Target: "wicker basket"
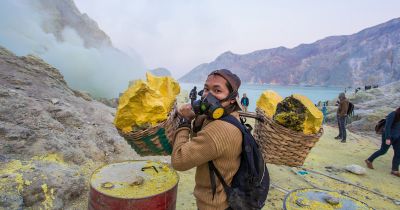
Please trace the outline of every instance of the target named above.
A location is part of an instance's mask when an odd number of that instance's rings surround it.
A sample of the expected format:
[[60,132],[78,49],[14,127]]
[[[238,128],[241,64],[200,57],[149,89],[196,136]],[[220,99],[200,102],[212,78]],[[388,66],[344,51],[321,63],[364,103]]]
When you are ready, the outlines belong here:
[[168,116],[167,120],[164,121],[153,127],[148,128],[144,130],[134,131],[127,133],[122,132],[121,130],[117,129],[119,133],[127,142],[138,154],[142,156],[161,155],[170,155],[172,152],[172,147],[170,143],[172,139],[179,122],[179,120],[177,117],[177,109],[175,103],[174,107]]
[[278,124],[268,117],[265,114],[261,109],[257,108],[256,111],[258,120],[256,120],[254,132],[254,136],[263,154],[264,160],[268,163],[279,165],[295,166],[299,166],[303,165],[304,161],[311,149],[319,139],[323,133],[322,127],[317,134],[311,135],[306,135],[301,132],[297,132]]

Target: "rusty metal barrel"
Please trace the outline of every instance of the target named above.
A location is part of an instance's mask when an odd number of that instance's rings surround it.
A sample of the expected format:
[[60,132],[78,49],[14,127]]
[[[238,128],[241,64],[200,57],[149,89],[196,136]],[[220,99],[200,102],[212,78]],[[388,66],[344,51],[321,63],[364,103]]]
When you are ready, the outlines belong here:
[[176,205],[177,189],[179,178],[178,174],[167,164],[154,161],[138,160],[133,161],[127,161],[106,165],[95,170],[92,175],[90,181],[90,188],[88,210],[129,210],[133,209],[138,210],[175,210]]

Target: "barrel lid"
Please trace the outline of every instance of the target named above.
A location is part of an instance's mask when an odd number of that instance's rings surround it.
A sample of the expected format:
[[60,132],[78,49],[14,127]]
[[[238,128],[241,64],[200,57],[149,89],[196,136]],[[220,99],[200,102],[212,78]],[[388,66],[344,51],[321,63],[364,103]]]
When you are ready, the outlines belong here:
[[103,194],[113,197],[128,199],[137,199],[149,197],[168,191],[177,185],[179,178],[177,174],[168,164],[154,161],[138,160],[133,161],[127,161],[106,165],[95,170],[92,175],[91,180],[91,187]]
[[363,202],[345,195],[343,195],[337,192],[319,189],[311,189],[307,188],[305,189],[297,189],[290,192],[286,195],[284,202],[284,210],[290,210],[313,209],[352,210],[369,210],[373,209]]

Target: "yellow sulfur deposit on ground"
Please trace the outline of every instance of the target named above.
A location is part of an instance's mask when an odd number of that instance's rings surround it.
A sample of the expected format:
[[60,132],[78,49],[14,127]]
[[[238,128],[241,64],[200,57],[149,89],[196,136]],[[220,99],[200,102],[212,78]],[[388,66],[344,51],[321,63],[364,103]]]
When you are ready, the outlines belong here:
[[[32,166],[30,163],[26,164],[21,164],[23,163],[19,160],[13,160],[6,164],[4,168],[0,169],[0,174],[7,174],[12,175],[10,174],[14,175],[9,177],[15,177],[14,180],[16,184],[17,182],[17,188],[18,192],[22,192],[24,183],[23,175],[19,172],[22,171],[31,170]],[[0,179],[0,190],[6,190],[1,188],[2,184],[1,182],[6,181],[8,181],[5,179]]]
[[282,101],[278,104],[276,112],[274,116],[274,120],[280,124],[295,131],[301,131],[305,134],[313,134],[318,133],[320,129],[322,124],[323,116],[322,112],[314,105],[312,101],[305,96],[297,94],[293,94]]
[[37,156],[32,157],[32,160],[37,160],[47,162],[51,162],[56,163],[62,165],[66,165],[66,163],[65,163],[63,158],[57,154],[45,154],[47,155]]
[[91,177],[91,187],[102,193],[113,197],[131,199],[138,199],[159,194],[167,191],[173,188],[178,182],[179,178],[176,172],[167,165],[159,162],[149,161],[126,161],[124,162],[116,163],[104,166],[96,170]]
[[175,100],[180,91],[180,87],[177,81],[170,77],[156,77],[147,72],[146,76],[148,81],[137,80],[127,89],[119,99],[119,103],[114,123],[116,127],[124,132],[131,132],[134,126],[139,128],[149,126],[154,126],[167,119],[168,115],[172,108]]
[[44,184],[41,186],[43,191],[45,195],[45,200],[41,203],[44,205],[45,209],[51,209],[51,208],[53,205],[53,200],[55,199],[54,194],[54,189],[51,189],[49,192],[47,184]]
[[[16,160],[12,160],[7,163],[5,163],[3,168],[0,168],[0,174],[5,175],[5,178],[0,179],[0,195],[4,191],[9,191],[4,186],[9,182],[15,182],[17,185],[17,192],[22,193],[25,189],[23,188],[30,185],[36,180],[29,180],[24,177],[23,173],[28,173],[34,170],[36,162],[38,161],[42,163],[55,163],[63,165],[67,165],[60,156],[56,154],[47,154],[45,155],[32,157],[30,160],[24,161]],[[55,199],[54,194],[54,189],[47,186],[47,184],[42,184],[42,188],[45,198],[42,202],[44,209],[51,209],[53,205],[53,200]],[[47,174],[41,174],[43,180],[47,179]]]
[[268,117],[272,118],[276,111],[277,104],[283,100],[283,99],[279,94],[274,91],[270,90],[267,90],[263,92],[257,101],[256,106],[257,104],[257,107],[263,110]]

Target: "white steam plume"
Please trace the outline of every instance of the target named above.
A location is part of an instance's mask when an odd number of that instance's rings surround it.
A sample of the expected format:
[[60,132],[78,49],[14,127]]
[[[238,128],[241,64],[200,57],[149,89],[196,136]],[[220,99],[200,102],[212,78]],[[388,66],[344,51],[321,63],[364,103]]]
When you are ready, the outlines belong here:
[[86,48],[82,39],[74,29],[70,27],[64,27],[61,32],[63,41],[58,41],[53,34],[44,32],[41,26],[48,17],[31,4],[31,1],[25,0],[0,0],[0,45],[12,51],[19,56],[23,55],[32,54],[39,56],[47,62],[59,69],[64,76],[67,82],[72,88],[80,90],[87,91],[96,96],[111,98],[116,97],[127,88],[128,81],[136,79],[144,78],[145,68],[142,61],[138,58],[133,58],[112,47],[102,46],[95,48]]

